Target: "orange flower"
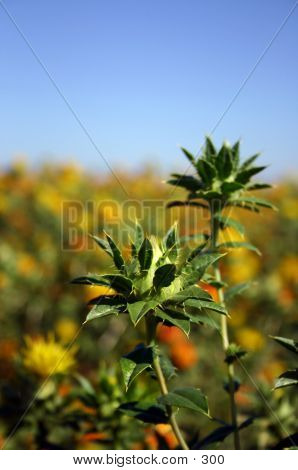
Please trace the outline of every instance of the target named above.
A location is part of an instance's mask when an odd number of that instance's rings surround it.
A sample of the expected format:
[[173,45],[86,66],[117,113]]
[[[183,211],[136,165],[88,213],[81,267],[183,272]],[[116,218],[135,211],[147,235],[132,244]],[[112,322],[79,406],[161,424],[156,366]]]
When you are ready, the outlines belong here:
[[65,397],[70,394],[71,388],[72,388],[70,384],[61,384],[59,387],[58,392],[59,396],[64,397]]
[[178,442],[176,437],[173,432],[171,426],[168,424],[159,424],[155,426],[155,427],[157,434],[158,434],[165,440],[168,447],[173,450],[174,449],[178,446]]
[[143,450],[144,448],[144,446],[140,443],[136,443],[132,445],[132,450]]
[[18,342],[12,339],[2,339],[0,342],[0,359],[9,360],[13,359],[15,357],[18,347]]
[[99,441],[107,439],[107,434],[103,432],[89,432],[91,433],[87,433],[80,437],[80,441],[81,443],[85,442]]
[[76,400],[72,403],[71,408],[71,409],[78,410],[80,410],[88,414],[92,415],[96,415],[96,410],[93,408],[89,407],[84,404],[79,400]]
[[186,340],[186,336],[178,327],[172,326],[168,326],[163,324],[159,324],[157,330],[157,337],[160,342],[171,345],[172,344],[177,342],[178,341],[184,341]]
[[281,290],[279,298],[279,302],[284,308],[290,307],[294,304],[295,300],[295,296],[293,291],[290,289],[286,287]]
[[158,448],[158,440],[156,434],[152,432],[153,433],[148,434],[145,438],[145,442],[147,447],[151,450],[157,450]]
[[170,353],[170,357],[172,362],[178,369],[182,370],[186,370],[190,368],[197,363],[198,359],[198,354],[197,350],[193,344],[193,343],[187,340],[183,340],[178,342],[171,345]]
[[170,425],[168,424],[157,424],[154,429],[150,428],[145,430],[146,435],[145,440],[146,447],[152,450],[159,450],[159,445],[161,438],[165,442],[168,448],[173,450],[178,446],[178,442],[174,434]]
[[13,361],[16,355],[18,348],[18,344],[16,340],[10,339],[2,339],[0,342],[0,376],[3,378],[12,378],[15,373],[15,369],[13,366]]
[[246,385],[241,385],[239,390],[238,391],[235,395],[235,400],[238,406],[248,406],[252,404],[252,388]]
[[74,250],[83,251],[87,250],[88,248],[88,238],[84,235],[82,235],[78,234],[75,238],[75,240],[69,241],[69,247]]
[[203,282],[199,282],[199,287],[200,287],[211,295],[214,301],[217,302],[219,301],[218,292],[218,290],[213,286],[207,283]]

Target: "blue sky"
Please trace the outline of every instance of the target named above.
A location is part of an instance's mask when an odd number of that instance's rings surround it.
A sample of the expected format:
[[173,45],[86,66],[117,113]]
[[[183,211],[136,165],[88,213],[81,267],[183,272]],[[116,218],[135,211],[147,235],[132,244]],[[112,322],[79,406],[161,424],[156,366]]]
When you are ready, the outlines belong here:
[[[210,132],[286,16],[295,2],[287,0],[240,1],[236,0],[170,0],[125,0],[72,0],[41,2],[37,0],[5,0],[5,5],[64,95],[112,167],[139,168],[147,161],[165,172],[187,166],[177,146],[182,145],[195,152],[199,149],[204,135]],[[63,161],[71,159],[98,172],[108,171],[103,162],[4,11],[0,7],[0,60],[2,64],[0,78],[1,105],[0,110],[1,128],[0,161],[6,165],[15,155],[24,154],[35,164],[47,158]],[[242,139],[244,156],[259,150],[263,152],[262,162],[271,164],[267,174],[274,179],[295,169],[297,123],[297,87],[298,65],[297,56],[298,12],[297,8],[214,133],[214,141]]]

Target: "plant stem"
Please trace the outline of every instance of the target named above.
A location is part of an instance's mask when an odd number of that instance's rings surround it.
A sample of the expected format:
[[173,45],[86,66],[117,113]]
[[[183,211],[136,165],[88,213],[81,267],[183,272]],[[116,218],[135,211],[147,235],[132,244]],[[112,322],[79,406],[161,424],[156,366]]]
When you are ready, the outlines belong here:
[[[171,406],[166,406],[166,410],[169,418],[169,422],[176,437],[180,445],[183,450],[189,450],[188,446],[184,439]],[[168,395],[168,389],[165,377],[162,371],[158,354],[155,354],[153,360],[153,366],[162,395]],[[150,323],[150,315],[146,321],[147,343],[150,344],[155,344],[155,334],[152,338],[152,323]],[[154,326],[154,332],[155,330],[155,324]]]
[[[234,364],[228,364],[227,366],[230,403],[231,419],[234,430],[233,434],[234,436],[234,446],[236,450],[240,450],[240,439],[237,420],[237,409],[235,399],[235,383]],[[221,315],[221,332],[223,348],[226,353],[229,346],[229,338],[228,333],[227,318],[225,315]],[[225,306],[224,297],[222,288],[218,289],[219,303],[223,306]],[[218,266],[215,266],[215,274],[216,280],[221,281],[221,275],[220,270]]]
[[[190,450],[184,439],[181,432],[178,424],[175,417],[171,406],[166,407],[172,429],[180,445],[184,450]],[[160,361],[157,354],[153,360],[153,365],[157,378],[160,388],[162,395],[168,395],[168,390],[167,385],[160,365]]]
[[[241,449],[239,432],[237,420],[237,408],[235,400],[235,379],[234,366],[232,363],[227,365],[228,381],[228,388],[230,400],[230,407],[231,421],[234,428],[233,434],[234,438],[234,446],[237,451]],[[217,241],[219,226],[218,220],[214,216],[221,211],[218,208],[218,213],[212,205],[210,206],[211,216],[210,222],[211,228],[211,247],[215,252],[217,248]],[[230,345],[228,331],[227,318],[225,315],[221,315],[221,333],[223,349],[226,353]],[[220,283],[222,279],[220,269],[217,261],[214,265],[214,272],[216,280]],[[225,305],[223,289],[219,287],[218,292],[219,303],[225,308]]]

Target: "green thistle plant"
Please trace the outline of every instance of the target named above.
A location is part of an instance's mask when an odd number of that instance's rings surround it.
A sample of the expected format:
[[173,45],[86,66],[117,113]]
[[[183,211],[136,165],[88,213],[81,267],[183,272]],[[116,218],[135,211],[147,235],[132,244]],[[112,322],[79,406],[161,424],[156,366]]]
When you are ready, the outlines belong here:
[[120,364],[127,389],[135,378],[144,371],[149,371],[158,381],[161,393],[156,402],[126,403],[120,407],[121,411],[144,421],[153,423],[166,422],[170,423],[180,445],[184,449],[188,448],[177,423],[173,408],[187,408],[210,417],[207,399],[198,388],[179,388],[169,392],[166,379],[172,376],[172,366],[169,360],[161,355],[155,340],[157,323],[161,322],[178,327],[188,336],[191,323],[217,327],[217,323],[213,315],[227,316],[225,307],[216,303],[208,293],[196,285],[204,275],[206,269],[224,255],[217,253],[209,253],[201,254],[197,249],[191,252],[182,250],[179,239],[176,224],[169,230],[161,243],[154,237],[146,238],[140,225],[136,224],[133,241],[131,243],[131,254],[128,260],[124,259],[118,247],[109,235],[104,239],[93,236],[95,241],[112,259],[117,272],[113,274],[90,274],[76,278],[71,283],[104,286],[113,289],[113,295],[102,295],[90,301],[92,307],[86,318],[86,322],[110,315],[127,315],[134,327],[143,321],[146,328],[146,345],[141,344],[134,350],[121,359]]
[[[188,193],[186,201],[171,201],[167,207],[184,206],[192,206],[206,209],[210,211],[210,232],[204,235],[206,242],[198,247],[202,253],[207,252],[217,255],[221,249],[234,248],[247,248],[260,254],[259,250],[248,242],[231,241],[224,243],[218,243],[219,231],[229,227],[236,229],[242,236],[245,231],[243,225],[238,221],[222,213],[224,209],[236,207],[260,213],[261,208],[276,209],[272,204],[264,199],[249,195],[250,191],[270,188],[269,184],[252,182],[252,177],[264,170],[266,166],[255,166],[254,164],[259,154],[254,155],[243,162],[240,161],[240,144],[238,140],[232,147],[225,142],[218,151],[210,138],[207,136],[202,154],[197,158],[187,150],[183,148],[181,149],[195,171],[195,175],[173,174],[168,183],[172,185],[184,188]],[[236,449],[240,449],[239,426],[237,420],[237,412],[235,398],[237,385],[234,372],[234,362],[246,353],[238,345],[230,344],[228,332],[227,316],[221,316],[221,334],[228,376],[228,390],[230,398],[231,421],[234,432],[234,444]],[[225,302],[249,286],[246,284],[240,284],[227,289],[225,294],[223,288],[227,285],[222,281],[218,260],[213,263],[214,276],[209,278],[209,283],[217,287],[220,304],[225,309]]]
[[[170,207],[177,205],[190,205],[208,208],[212,203],[216,202],[216,205],[221,207],[234,206],[258,212],[260,207],[274,208],[274,206],[266,200],[246,195],[248,191],[270,188],[271,186],[265,183],[255,183],[251,181],[252,177],[264,170],[267,166],[254,166],[254,163],[260,154],[256,154],[241,163],[240,158],[240,142],[238,141],[232,146],[226,143],[224,143],[218,152],[211,139],[207,137],[203,151],[201,156],[197,158],[186,149],[182,148],[184,154],[190,162],[195,171],[195,175],[173,174],[171,179],[167,181],[169,184],[182,187],[188,191],[187,201],[174,201],[169,204]],[[203,203],[197,200],[203,200]]]

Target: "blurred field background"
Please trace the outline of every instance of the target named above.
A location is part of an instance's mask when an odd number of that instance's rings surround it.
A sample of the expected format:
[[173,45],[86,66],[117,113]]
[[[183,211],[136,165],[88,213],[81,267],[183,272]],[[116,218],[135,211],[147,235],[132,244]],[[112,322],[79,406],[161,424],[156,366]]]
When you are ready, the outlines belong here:
[[[119,403],[156,391],[154,381],[143,375],[126,397],[118,367],[119,357],[137,343],[135,332],[121,319],[94,321],[81,329],[87,311],[86,302],[98,293],[95,288],[80,288],[68,284],[72,278],[83,273],[109,269],[109,260],[100,250],[88,250],[87,233],[93,230],[94,214],[85,213],[80,226],[80,236],[75,245],[62,250],[62,237],[68,243],[68,233],[63,233],[61,213],[63,201],[118,201],[120,209],[124,195],[112,176],[93,175],[72,164],[46,164],[34,170],[20,160],[0,170],[0,378],[0,445],[13,449],[172,449],[176,447],[175,439],[167,425],[146,425],[118,412]],[[243,362],[250,376],[241,368],[236,370],[241,384],[236,396],[241,418],[255,417],[251,428],[242,431],[244,448],[271,448],[278,441],[295,431],[295,400],[294,389],[272,391],[275,378],[285,370],[294,366],[292,356],[270,339],[269,335],[297,337],[297,316],[296,307],[298,275],[297,232],[298,186],[284,178],[263,194],[279,208],[279,212],[263,210],[262,217],[239,210],[234,214],[247,226],[248,239],[262,251],[262,257],[243,249],[235,250],[226,256],[223,266],[225,279],[232,284],[252,280],[252,287],[232,303],[230,325],[232,338],[249,351]],[[222,420],[227,419],[228,396],[224,391],[222,381],[224,367],[219,334],[205,327],[194,328],[189,340],[175,328],[164,327],[159,330],[159,342],[168,351],[172,361],[182,374],[184,383],[199,387],[208,395],[212,414]],[[167,200],[171,198],[171,188],[161,182],[161,176],[149,168],[140,173],[120,173],[121,180],[129,189],[131,199],[138,201],[149,200]],[[171,218],[178,219],[181,235],[188,235],[185,219],[192,220],[190,210],[172,209],[162,221],[140,220],[146,230],[153,227],[158,234],[164,224],[169,225]],[[200,428],[200,439],[217,426],[205,418],[183,413],[184,430],[190,440],[196,428]],[[95,215],[101,229],[118,220],[121,229],[123,214],[111,211],[108,207]],[[231,443],[228,437],[221,446],[230,449]],[[35,399],[23,419],[18,422],[34,397]],[[183,197],[183,192],[176,191],[175,198]],[[53,376],[45,382],[46,377],[54,371]],[[70,345],[70,353],[63,354]]]

